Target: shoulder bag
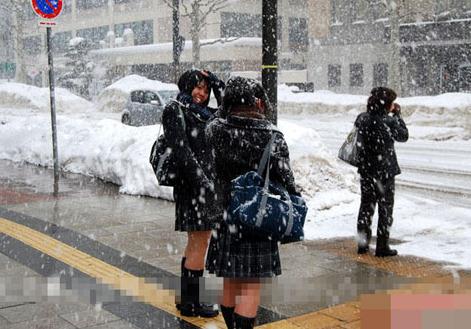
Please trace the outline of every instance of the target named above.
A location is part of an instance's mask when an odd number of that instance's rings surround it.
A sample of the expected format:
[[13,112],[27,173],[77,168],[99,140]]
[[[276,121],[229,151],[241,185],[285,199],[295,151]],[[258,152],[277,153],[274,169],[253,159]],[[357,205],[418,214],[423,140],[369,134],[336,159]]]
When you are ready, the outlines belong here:
[[[280,184],[269,179],[269,168],[271,148],[274,141],[275,133],[272,131],[272,136],[265,149],[257,171],[251,171],[232,180],[231,185],[231,200],[227,212],[226,221],[229,226],[231,232],[239,234],[239,237],[245,234],[252,235],[256,235],[285,243],[300,241],[304,239],[304,233],[303,228],[308,208],[304,200],[301,196],[291,194]],[[266,169],[265,177],[262,179],[263,171]]]

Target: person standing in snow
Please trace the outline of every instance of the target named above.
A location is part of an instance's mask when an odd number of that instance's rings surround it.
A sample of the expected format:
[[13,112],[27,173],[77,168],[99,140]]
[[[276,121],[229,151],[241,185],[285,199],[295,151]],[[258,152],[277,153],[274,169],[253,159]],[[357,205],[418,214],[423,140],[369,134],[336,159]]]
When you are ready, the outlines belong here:
[[[275,180],[284,185],[289,193],[296,193],[295,182],[290,164],[288,147],[281,133],[264,117],[270,107],[265,91],[257,81],[240,77],[233,77],[228,80],[223,99],[222,111],[226,114],[226,118],[218,118],[210,123],[207,128],[207,137],[210,144],[214,146],[217,196],[221,196],[224,209],[229,206],[231,195],[231,180],[249,171],[256,170],[265,148],[273,133],[277,134],[272,147],[269,167],[271,180]],[[223,295],[220,307],[228,329],[253,328],[260,300],[260,278],[273,277],[282,274],[277,240],[244,234],[228,227],[224,219],[225,213],[216,225],[210,243],[206,265],[209,272],[224,278]]]
[[[178,82],[179,92],[176,102],[169,103],[163,111],[162,122],[165,136],[179,164],[178,173],[178,182],[174,187],[174,194],[176,213],[175,230],[188,233],[188,241],[181,264],[181,299],[177,306],[183,316],[192,316],[213,317],[218,315],[218,311],[214,305],[210,305],[200,302],[199,289],[199,280],[203,275],[206,254],[211,233],[211,225],[222,212],[218,205],[214,191],[213,160],[210,147],[206,140],[205,131],[207,123],[214,119],[216,110],[208,107],[211,89],[215,95],[219,105],[221,101],[221,94],[225,84],[209,71],[189,70],[182,74]],[[183,113],[184,124],[179,113]]]
[[372,88],[367,104],[367,111],[359,115],[354,123],[358,129],[360,146],[358,171],[360,175],[361,193],[361,202],[357,221],[358,241],[358,254],[364,254],[368,252],[372,233],[371,226],[376,204],[378,204],[378,217],[377,240],[375,255],[379,257],[396,256],[398,251],[390,248],[389,241],[390,228],[393,222],[393,212],[395,188],[395,176],[401,173],[397,160],[394,145],[394,141],[403,142],[408,141],[408,130],[402,118],[400,106],[394,102],[397,96],[396,92],[385,87]]

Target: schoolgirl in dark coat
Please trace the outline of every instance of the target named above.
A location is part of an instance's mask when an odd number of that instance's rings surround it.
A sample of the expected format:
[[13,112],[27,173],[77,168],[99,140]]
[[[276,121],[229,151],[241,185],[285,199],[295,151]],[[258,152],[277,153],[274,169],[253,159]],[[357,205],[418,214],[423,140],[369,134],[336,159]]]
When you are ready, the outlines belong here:
[[[269,106],[264,89],[254,80],[236,77],[228,80],[223,101],[223,110],[228,116],[224,119],[219,118],[208,124],[207,137],[211,145],[215,146],[216,192],[222,199],[224,209],[229,205],[231,180],[251,170],[256,171],[264,150],[272,134],[277,134],[272,147],[270,162],[270,179],[276,180],[285,186],[290,193],[296,193],[294,177],[290,167],[288,147],[281,133],[265,118],[263,109]],[[277,241],[233,232],[232,233],[222,217],[214,231],[210,244],[206,265],[209,272],[224,278],[224,294],[221,308],[228,328],[249,328],[253,327],[259,301],[259,278],[273,277],[282,274]],[[241,295],[237,306],[236,299],[242,286],[253,294]]]
[[369,252],[369,245],[372,233],[370,228],[376,205],[378,203],[378,219],[377,242],[375,256],[397,256],[397,251],[389,247],[389,231],[393,221],[393,212],[395,187],[395,176],[401,172],[398,164],[394,146],[394,141],[403,142],[408,141],[408,130],[402,118],[399,105],[394,103],[397,96],[393,90],[383,87],[373,88],[368,100],[367,111],[359,115],[355,123],[358,128],[360,145],[360,160],[358,171],[360,175],[361,191],[361,203],[358,216],[357,227],[359,237],[358,246],[358,254]]
[[212,224],[222,211],[215,200],[214,185],[214,172],[211,148],[206,139],[205,130],[207,125],[214,117],[216,110],[208,107],[210,93],[212,89],[220,103],[220,90],[225,85],[213,74],[206,71],[191,70],[184,73],[179,80],[178,85],[180,92],[177,96],[177,100],[168,104],[163,111],[162,122],[165,136],[177,159],[179,165],[178,172],[178,182],[174,187],[174,194],[176,213],[175,230],[188,232],[188,242],[182,262],[182,280],[181,303],[176,304],[182,315],[212,317],[219,313],[211,306],[199,302],[199,291],[198,278],[203,275],[204,265],[204,258],[207,250]]

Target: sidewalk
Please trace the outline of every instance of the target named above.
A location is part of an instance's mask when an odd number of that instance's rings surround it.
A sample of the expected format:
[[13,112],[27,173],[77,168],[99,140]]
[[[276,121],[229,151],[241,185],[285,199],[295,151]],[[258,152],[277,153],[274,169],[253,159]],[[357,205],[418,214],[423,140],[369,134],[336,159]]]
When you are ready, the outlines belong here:
[[[180,317],[172,302],[178,282],[181,254],[186,242],[186,235],[173,231],[174,215],[173,203],[145,197],[138,197],[119,194],[118,187],[93,178],[70,174],[62,174],[60,184],[60,194],[56,199],[52,195],[53,171],[32,166],[0,161],[0,253],[0,286],[12,288],[0,300],[0,328],[16,329],[21,328],[170,328],[225,327],[221,318],[209,320]],[[353,239],[309,241],[281,246],[283,275],[264,287],[259,322],[260,328],[360,328],[360,298],[374,295],[387,298],[396,292],[452,294],[465,291],[469,295],[469,272],[461,271],[450,272],[444,266],[427,260],[404,256],[382,259],[368,255],[358,257]],[[221,279],[211,278],[206,281],[207,297],[216,301],[222,286]],[[11,287],[11,281],[18,285],[16,290]]]

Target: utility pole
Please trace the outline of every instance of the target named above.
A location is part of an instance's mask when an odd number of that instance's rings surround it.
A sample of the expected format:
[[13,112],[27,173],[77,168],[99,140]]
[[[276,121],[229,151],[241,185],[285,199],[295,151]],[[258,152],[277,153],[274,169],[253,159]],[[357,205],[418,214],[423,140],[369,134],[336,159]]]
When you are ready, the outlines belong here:
[[389,85],[393,89],[399,94],[401,93],[401,69],[400,71],[401,61],[400,53],[401,49],[400,30],[401,17],[403,10],[403,1],[401,0],[389,3],[390,31],[390,58],[391,68]]
[[277,71],[278,67],[277,48],[277,0],[263,0],[262,9],[262,85],[267,90],[268,98],[273,108],[273,112],[268,114],[271,121],[276,125],[277,123]]

